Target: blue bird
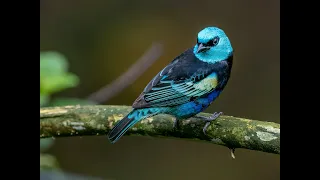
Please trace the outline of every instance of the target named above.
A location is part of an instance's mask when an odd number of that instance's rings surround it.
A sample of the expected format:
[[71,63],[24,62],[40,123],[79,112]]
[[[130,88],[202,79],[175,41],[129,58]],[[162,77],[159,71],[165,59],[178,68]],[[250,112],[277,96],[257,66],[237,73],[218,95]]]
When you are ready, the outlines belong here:
[[108,137],[112,144],[116,142],[127,132],[127,130],[138,122],[146,118],[160,114],[168,114],[176,117],[173,128],[178,128],[178,121],[195,116],[200,117],[207,122],[203,129],[204,135],[211,121],[219,117],[223,112],[216,112],[210,117],[203,117],[196,114],[205,110],[219,95],[225,87],[229,79],[233,61],[233,49],[229,39],[223,30],[216,27],[207,27],[199,32],[197,38],[197,42],[194,47],[188,49],[180,55],[176,57],[173,61],[158,73],[148,84],[140,95],[135,101],[132,106],[133,110],[115,125],[109,133]]

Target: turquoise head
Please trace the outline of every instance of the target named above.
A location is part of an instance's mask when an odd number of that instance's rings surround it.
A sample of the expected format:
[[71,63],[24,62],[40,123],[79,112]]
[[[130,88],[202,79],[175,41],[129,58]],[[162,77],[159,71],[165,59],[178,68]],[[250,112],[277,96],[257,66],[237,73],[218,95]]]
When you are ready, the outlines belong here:
[[197,38],[197,43],[194,47],[193,51],[196,57],[203,62],[212,63],[218,62],[226,59],[233,54],[233,49],[231,45],[231,43],[229,39],[223,30],[216,27],[207,27],[199,32]]

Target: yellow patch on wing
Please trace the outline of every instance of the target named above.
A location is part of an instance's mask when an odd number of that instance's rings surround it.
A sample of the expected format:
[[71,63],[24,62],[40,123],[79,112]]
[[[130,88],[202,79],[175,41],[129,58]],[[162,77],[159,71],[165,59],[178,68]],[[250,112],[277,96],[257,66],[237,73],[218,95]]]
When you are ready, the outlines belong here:
[[201,90],[202,91],[204,90],[209,91],[217,87],[218,83],[218,81],[217,76],[213,75],[211,75],[207,77],[201,81],[193,85],[195,89]]

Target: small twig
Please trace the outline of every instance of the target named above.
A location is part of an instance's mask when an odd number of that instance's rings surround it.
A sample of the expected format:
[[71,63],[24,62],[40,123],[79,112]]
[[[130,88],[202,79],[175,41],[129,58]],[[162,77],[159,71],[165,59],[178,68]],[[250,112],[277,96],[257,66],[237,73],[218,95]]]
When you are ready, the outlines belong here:
[[123,74],[111,83],[103,87],[99,90],[95,92],[88,96],[88,100],[91,101],[95,102],[98,104],[105,102],[109,99],[114,96],[125,88],[131,84],[145,72],[160,56],[162,53],[162,45],[158,43],[153,43],[152,45],[136,63],[132,65],[130,69]]
[[235,158],[235,149],[234,148],[230,148],[231,154],[231,156],[234,160]]
[[[153,117],[143,120],[132,127],[125,135],[135,134],[144,136],[184,138],[197,141],[208,142],[225,146],[229,148],[234,157],[234,150],[237,148],[243,148],[271,153],[280,154],[280,124],[269,122],[253,120],[223,115],[218,118],[209,125],[205,136],[203,132],[203,128],[206,122],[202,119],[197,117],[190,118],[185,120],[179,121],[178,130],[172,128],[174,121],[174,117],[167,115],[158,115]],[[62,107],[40,108],[40,138],[53,137],[97,135],[106,135],[119,119],[120,120],[133,109],[128,106],[120,106],[100,105],[98,106],[70,106]],[[209,116],[212,114],[202,113],[200,115]]]

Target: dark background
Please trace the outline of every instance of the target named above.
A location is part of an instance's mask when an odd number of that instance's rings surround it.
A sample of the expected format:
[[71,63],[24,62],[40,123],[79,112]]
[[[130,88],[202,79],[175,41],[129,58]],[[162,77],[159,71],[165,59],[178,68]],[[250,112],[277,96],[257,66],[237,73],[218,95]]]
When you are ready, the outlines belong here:
[[[223,29],[229,37],[235,51],[234,64],[230,81],[222,94],[205,112],[222,111],[226,114],[236,116],[280,123],[280,2],[276,0],[223,0],[176,1],[164,0],[160,1],[98,0],[82,0],[74,1],[57,0],[53,1],[43,0],[40,3],[40,51],[54,50],[63,54],[67,57],[70,64],[69,70],[79,76],[81,82],[78,87],[69,89],[58,94],[70,97],[84,98],[115,79],[123,73],[143,55],[153,42],[158,41],[163,44],[163,54],[140,78],[127,88],[103,104],[131,105],[149,81],[167,64],[175,57],[188,48],[195,44],[197,33],[206,26],[217,26]],[[49,152],[57,157],[63,170],[80,174],[112,179],[212,179],[227,180],[231,179],[262,180],[273,180],[280,179],[280,156],[272,154],[241,149],[236,149],[236,159],[231,158],[229,150],[222,146],[182,140],[124,136],[118,143],[111,145],[105,136],[91,137],[58,138]]]

